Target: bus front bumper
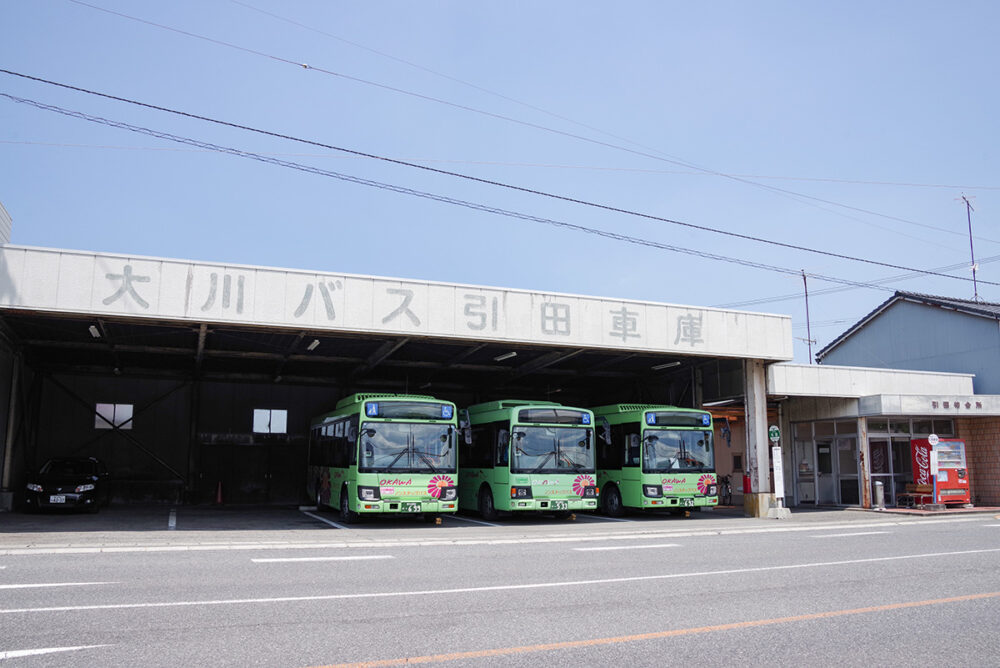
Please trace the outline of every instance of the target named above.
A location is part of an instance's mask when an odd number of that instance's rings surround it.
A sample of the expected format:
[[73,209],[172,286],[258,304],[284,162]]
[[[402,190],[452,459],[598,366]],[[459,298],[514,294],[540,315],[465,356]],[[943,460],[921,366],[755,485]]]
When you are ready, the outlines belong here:
[[681,508],[710,507],[718,505],[718,496],[713,496],[709,497],[703,496],[693,496],[689,497],[676,497],[642,498],[642,506],[644,509]]
[[392,514],[451,513],[457,512],[458,506],[457,500],[443,502],[432,499],[428,500],[417,499],[412,501],[406,500],[383,499],[374,501],[358,501],[357,512],[365,514],[386,513]]
[[597,498],[577,498],[566,499],[538,498],[522,499],[524,498],[510,499],[510,511],[524,511],[551,512],[595,510],[598,504]]

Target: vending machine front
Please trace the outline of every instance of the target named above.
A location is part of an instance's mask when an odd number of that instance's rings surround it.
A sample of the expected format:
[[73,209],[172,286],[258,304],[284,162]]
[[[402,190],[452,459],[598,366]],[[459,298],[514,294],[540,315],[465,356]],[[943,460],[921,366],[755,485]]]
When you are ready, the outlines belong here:
[[957,439],[926,439],[915,439],[910,441],[914,476],[914,482],[918,484],[934,484],[934,502],[938,504],[958,504],[969,505],[971,501],[970,488],[964,441]]

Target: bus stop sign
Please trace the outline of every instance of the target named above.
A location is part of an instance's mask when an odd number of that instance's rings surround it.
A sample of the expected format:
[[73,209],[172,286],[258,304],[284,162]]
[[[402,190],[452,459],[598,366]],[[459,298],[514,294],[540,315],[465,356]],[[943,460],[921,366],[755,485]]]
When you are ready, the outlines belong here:
[[769,440],[773,443],[777,443],[780,438],[780,432],[779,428],[775,425],[771,425],[768,430],[768,436]]

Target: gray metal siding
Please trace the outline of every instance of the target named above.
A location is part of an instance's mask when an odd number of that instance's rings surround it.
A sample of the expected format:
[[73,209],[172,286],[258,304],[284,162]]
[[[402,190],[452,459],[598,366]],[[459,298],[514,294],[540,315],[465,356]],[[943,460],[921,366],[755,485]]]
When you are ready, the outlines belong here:
[[966,373],[976,374],[973,383],[975,394],[1000,394],[1000,325],[997,321],[940,308],[906,302],[897,302],[825,356],[823,364]]

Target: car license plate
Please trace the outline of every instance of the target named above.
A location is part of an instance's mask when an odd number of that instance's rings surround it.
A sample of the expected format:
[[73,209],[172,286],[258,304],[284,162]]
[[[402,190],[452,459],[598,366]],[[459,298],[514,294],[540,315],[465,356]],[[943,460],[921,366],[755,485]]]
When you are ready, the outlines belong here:
[[417,502],[405,502],[400,504],[400,512],[421,512],[421,504]]
[[567,510],[569,506],[568,501],[562,500],[556,500],[550,502],[550,508],[553,510]]
[[64,503],[66,502],[66,497],[63,495],[51,495],[49,498],[49,503],[55,504]]
[[694,506],[694,499],[690,498],[681,498],[680,501],[680,505],[690,507]]

